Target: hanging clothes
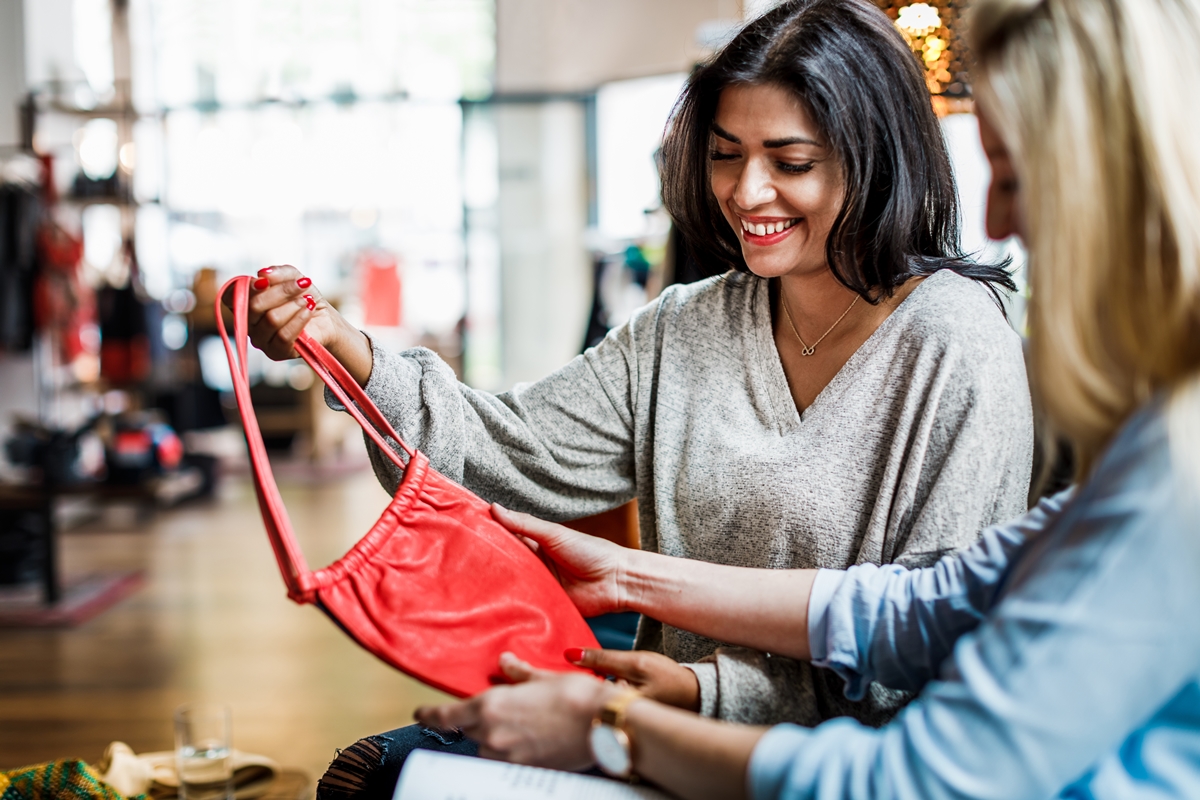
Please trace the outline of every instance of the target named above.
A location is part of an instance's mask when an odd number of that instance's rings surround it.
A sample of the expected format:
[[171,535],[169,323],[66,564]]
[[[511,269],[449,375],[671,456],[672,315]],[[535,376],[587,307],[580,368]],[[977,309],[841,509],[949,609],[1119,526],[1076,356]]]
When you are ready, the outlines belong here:
[[130,267],[128,280],[123,287],[106,286],[99,291],[97,298],[101,336],[101,375],[112,384],[121,385],[140,382],[149,376],[152,364],[146,304],[143,299],[133,242],[126,240],[123,250]]
[[50,333],[58,341],[62,362],[69,363],[90,350],[85,340],[87,329],[95,323],[95,298],[92,289],[81,279],[80,266],[83,254],[83,243],[47,216],[43,218],[37,232],[38,269],[34,284],[34,320],[38,329]]
[[37,268],[36,232],[44,208],[37,189],[16,183],[0,183],[0,349],[11,352],[24,351],[31,349],[35,327],[33,308],[34,285]]

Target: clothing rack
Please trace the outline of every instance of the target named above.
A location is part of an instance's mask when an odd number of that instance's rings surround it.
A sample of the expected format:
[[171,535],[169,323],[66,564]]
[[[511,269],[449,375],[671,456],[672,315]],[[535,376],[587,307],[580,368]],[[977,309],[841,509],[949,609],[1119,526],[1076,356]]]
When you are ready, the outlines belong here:
[[45,359],[53,356],[46,342],[35,332],[33,314],[33,285],[38,269],[38,258],[36,248],[36,231],[45,214],[44,165],[38,155],[29,148],[18,145],[0,145],[0,351],[11,353],[30,353],[33,359],[34,371],[34,388],[39,419],[45,421],[48,417],[52,400],[44,386],[47,373]]

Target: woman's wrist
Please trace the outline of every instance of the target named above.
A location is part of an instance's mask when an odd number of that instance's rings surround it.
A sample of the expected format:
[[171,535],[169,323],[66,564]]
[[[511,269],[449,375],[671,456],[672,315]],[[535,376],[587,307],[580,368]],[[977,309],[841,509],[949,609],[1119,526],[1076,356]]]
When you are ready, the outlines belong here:
[[656,594],[662,592],[670,578],[670,573],[662,568],[667,557],[660,554],[639,550],[629,549],[624,552],[617,576],[619,606],[624,610],[653,616],[657,607]]
[[366,387],[373,368],[373,351],[370,339],[360,330],[354,327],[342,316],[338,315],[337,332],[328,346],[329,350],[361,386]]

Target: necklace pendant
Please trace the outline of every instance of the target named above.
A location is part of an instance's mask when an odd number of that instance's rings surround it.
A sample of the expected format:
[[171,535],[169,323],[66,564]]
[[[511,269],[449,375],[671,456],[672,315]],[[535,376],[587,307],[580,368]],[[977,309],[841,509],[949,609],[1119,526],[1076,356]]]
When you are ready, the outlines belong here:
[[801,353],[802,356],[812,356],[815,351],[815,346],[811,347],[806,346],[802,346]]

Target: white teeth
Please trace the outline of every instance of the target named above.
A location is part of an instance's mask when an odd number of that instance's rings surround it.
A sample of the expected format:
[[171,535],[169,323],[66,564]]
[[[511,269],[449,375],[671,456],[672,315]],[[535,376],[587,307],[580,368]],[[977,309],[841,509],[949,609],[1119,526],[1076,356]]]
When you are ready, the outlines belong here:
[[752,224],[743,219],[741,223],[744,231],[751,234],[759,236],[769,235],[783,231],[795,225],[798,219],[791,219],[783,221],[761,224]]

